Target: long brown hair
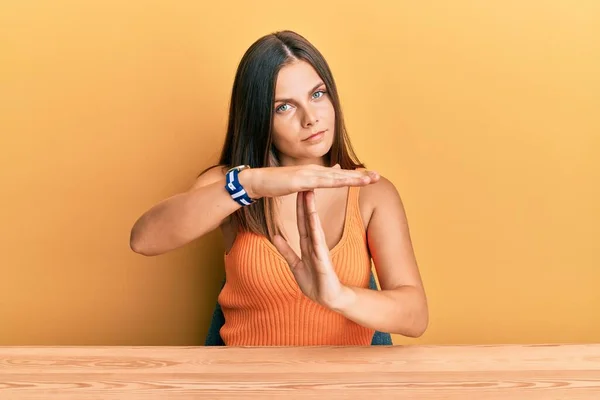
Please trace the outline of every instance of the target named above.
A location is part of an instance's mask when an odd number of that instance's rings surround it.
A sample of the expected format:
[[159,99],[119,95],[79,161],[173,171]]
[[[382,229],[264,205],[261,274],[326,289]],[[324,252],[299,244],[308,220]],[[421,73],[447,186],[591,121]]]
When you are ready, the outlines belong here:
[[[326,163],[333,167],[338,162],[342,169],[364,168],[364,164],[359,161],[352,147],[346,130],[336,85],[330,69],[323,55],[304,37],[292,31],[285,30],[263,36],[250,46],[240,61],[234,81],[231,98],[227,132],[218,165],[227,168],[239,165],[249,165],[254,168],[279,166],[279,160],[272,141],[272,127],[275,87],[279,71],[284,66],[298,60],[302,60],[311,64],[325,84],[335,111],[335,129],[332,147],[326,156]],[[252,205],[243,207],[232,215],[234,224],[238,229],[264,235],[271,238],[277,233],[281,233],[280,227],[276,224],[277,206],[274,198],[261,198]],[[205,169],[201,174],[214,166]]]

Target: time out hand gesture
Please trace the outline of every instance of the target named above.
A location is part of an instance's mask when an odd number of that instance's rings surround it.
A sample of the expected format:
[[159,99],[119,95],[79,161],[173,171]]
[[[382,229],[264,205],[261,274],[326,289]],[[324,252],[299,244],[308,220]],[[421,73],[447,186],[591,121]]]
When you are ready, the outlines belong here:
[[248,169],[240,172],[239,179],[249,196],[254,199],[283,196],[294,193],[313,190],[317,188],[336,188],[350,186],[366,186],[379,180],[378,172],[363,170],[351,170],[341,169],[337,163],[335,167],[326,167],[318,165],[310,165],[288,166],[256,168]]
[[301,257],[300,259],[282,236],[276,235],[273,240],[276,247],[286,260],[302,292],[310,299],[328,308],[335,308],[342,303],[347,292],[347,288],[342,284],[334,270],[323,230],[316,210],[315,193],[311,190],[297,193],[297,220],[300,239]]

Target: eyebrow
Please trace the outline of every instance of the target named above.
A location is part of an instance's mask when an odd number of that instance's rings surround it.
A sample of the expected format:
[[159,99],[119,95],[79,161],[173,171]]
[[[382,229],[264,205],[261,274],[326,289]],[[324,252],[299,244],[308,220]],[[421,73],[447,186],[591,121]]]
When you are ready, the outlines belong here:
[[[312,88],[308,93],[309,95],[313,93],[319,87],[324,85],[324,82],[320,82]],[[276,99],[275,102],[289,102],[293,100],[294,99],[287,98],[283,98],[281,99]]]

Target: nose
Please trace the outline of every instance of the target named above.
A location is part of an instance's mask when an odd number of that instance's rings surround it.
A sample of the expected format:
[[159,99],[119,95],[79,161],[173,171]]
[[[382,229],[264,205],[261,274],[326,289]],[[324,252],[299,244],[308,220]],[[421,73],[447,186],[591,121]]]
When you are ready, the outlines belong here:
[[305,108],[305,110],[302,122],[303,127],[307,128],[313,126],[318,122],[318,118],[315,112],[311,107],[310,105]]

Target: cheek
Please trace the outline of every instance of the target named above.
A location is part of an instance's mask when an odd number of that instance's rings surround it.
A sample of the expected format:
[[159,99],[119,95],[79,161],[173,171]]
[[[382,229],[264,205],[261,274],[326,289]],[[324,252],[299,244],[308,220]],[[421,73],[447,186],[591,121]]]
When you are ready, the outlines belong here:
[[323,118],[329,121],[334,121],[335,119],[335,110],[332,103],[329,101],[327,102],[323,102],[323,106],[321,110],[321,114]]
[[274,122],[273,127],[272,138],[274,146],[279,150],[284,150],[290,146],[290,135],[291,137],[289,126],[286,130],[285,124]]
[[299,129],[298,123],[294,117],[288,118],[282,117],[284,118],[277,118],[273,120],[273,142],[284,143],[293,140],[296,136]]

